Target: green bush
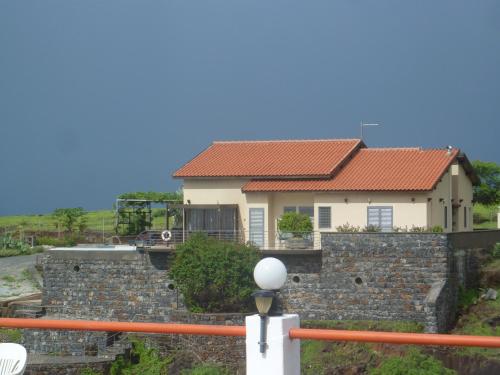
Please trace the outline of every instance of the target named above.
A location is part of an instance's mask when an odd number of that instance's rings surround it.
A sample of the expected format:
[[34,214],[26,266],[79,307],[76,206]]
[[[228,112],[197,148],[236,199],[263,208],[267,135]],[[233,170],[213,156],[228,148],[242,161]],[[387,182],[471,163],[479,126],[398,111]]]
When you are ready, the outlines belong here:
[[476,304],[477,303],[480,296],[480,294],[479,290],[473,289],[466,289],[461,286],[459,287],[458,298],[458,309],[462,311],[465,310],[472,305]]
[[23,241],[15,239],[10,235],[0,236],[0,257],[6,257],[24,255],[29,255],[44,251],[43,248],[37,247],[31,247]]
[[444,231],[443,227],[439,225],[437,225],[430,228],[430,231],[433,233],[443,233]]
[[172,361],[171,357],[162,358],[157,350],[152,348],[148,348],[144,342],[136,338],[131,338],[132,348],[130,358],[118,357],[113,363],[110,369],[110,375],[167,375],[168,366]]
[[366,225],[362,230],[362,232],[381,232],[381,228],[379,226],[371,225]]
[[414,233],[423,233],[428,232],[428,229],[426,227],[420,226],[412,226],[409,231],[409,232]]
[[494,247],[492,252],[492,256],[495,258],[500,258],[500,243],[496,243]]
[[449,375],[456,374],[455,371],[445,368],[440,361],[428,355],[422,354],[419,350],[412,348],[403,357],[394,356],[383,361],[379,367],[371,370],[369,375]]
[[355,233],[360,231],[360,230],[359,226],[356,226],[350,225],[348,222],[340,226],[337,226],[336,229],[338,232],[347,233]]
[[232,312],[249,311],[253,305],[251,294],[256,287],[253,278],[253,270],[260,257],[256,248],[246,245],[220,241],[210,238],[203,234],[197,233],[192,236],[183,244],[177,248],[175,260],[171,269],[170,275],[183,295],[187,306],[192,312]]
[[287,212],[282,215],[278,222],[278,229],[283,233],[291,233],[295,237],[301,237],[310,233],[313,231],[313,226],[310,218],[308,215],[295,212]]
[[39,245],[45,245],[59,247],[70,247],[75,246],[79,242],[84,242],[82,241],[83,239],[79,236],[74,235],[72,236],[66,236],[59,238],[52,237],[48,236],[44,236],[36,237],[36,244]]

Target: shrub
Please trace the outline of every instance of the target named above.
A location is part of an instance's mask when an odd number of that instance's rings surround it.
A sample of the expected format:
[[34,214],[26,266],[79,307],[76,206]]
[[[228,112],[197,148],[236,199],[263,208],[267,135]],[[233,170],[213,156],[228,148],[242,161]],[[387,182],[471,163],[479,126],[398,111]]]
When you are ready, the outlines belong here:
[[338,232],[347,233],[354,233],[359,232],[360,229],[359,226],[356,226],[350,225],[348,222],[340,226],[337,226],[336,229]]
[[477,304],[480,294],[479,290],[473,289],[466,289],[461,286],[459,287],[458,296],[458,308],[460,311],[464,311],[468,309],[471,305]]
[[370,371],[370,375],[449,375],[456,374],[455,371],[445,368],[441,362],[431,356],[423,354],[418,350],[412,347],[403,357],[394,356],[382,362],[379,367]]
[[43,248],[37,247],[32,248],[27,244],[23,241],[15,239],[9,235],[0,236],[0,257],[4,257],[24,255],[29,255],[43,251]]
[[423,233],[428,232],[427,228],[422,226],[412,226],[409,231],[409,232],[414,233]]
[[278,228],[281,232],[290,233],[295,237],[302,237],[303,235],[311,233],[313,229],[313,226],[310,218],[308,215],[294,212],[287,212],[282,215],[278,222]]
[[60,247],[69,247],[76,246],[77,242],[81,242],[82,238],[78,236],[72,235],[74,236],[65,236],[61,238],[57,238],[48,236],[44,236],[36,237],[36,244],[39,245],[44,245]]
[[130,340],[132,344],[131,356],[128,358],[118,357],[113,363],[110,369],[110,375],[135,375],[139,374],[144,375],[167,375],[168,366],[172,361],[171,357],[162,358],[157,350],[152,348],[148,348],[144,342],[136,338],[132,337]]
[[381,232],[381,228],[378,226],[372,225],[368,225],[364,227],[362,231],[365,232]]
[[183,295],[187,306],[192,312],[228,312],[249,311],[253,305],[251,294],[256,287],[253,278],[253,270],[260,257],[256,248],[248,245],[219,241],[198,232],[177,248],[175,260],[171,269],[170,275]]
[[87,224],[87,220],[86,216],[87,212],[81,207],[74,208],[61,208],[55,209],[52,215],[58,225],[60,225],[67,231],[72,234],[75,229],[81,232],[85,229]]
[[444,231],[442,226],[438,225],[434,226],[429,230],[433,233],[443,233],[443,231]]
[[473,212],[473,223],[476,224],[480,224],[486,222],[488,222],[490,218],[488,215],[483,212]]
[[493,258],[500,258],[500,243],[496,243],[493,249],[492,254]]

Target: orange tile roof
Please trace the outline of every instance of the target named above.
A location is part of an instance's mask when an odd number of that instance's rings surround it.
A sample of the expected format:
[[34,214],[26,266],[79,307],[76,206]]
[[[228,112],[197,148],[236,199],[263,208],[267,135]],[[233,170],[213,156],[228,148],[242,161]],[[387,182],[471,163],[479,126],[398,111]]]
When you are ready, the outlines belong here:
[[449,155],[447,150],[424,150],[416,148],[365,148],[359,150],[355,155],[333,178],[325,179],[279,180],[252,180],[242,187],[243,192],[261,191],[390,191],[425,191],[432,190],[457,156],[460,150],[454,148]]
[[215,142],[205,150],[174,173],[173,177],[312,177],[327,178],[357,149],[365,145],[359,140],[355,139],[345,140],[300,140],[278,141],[237,141]]

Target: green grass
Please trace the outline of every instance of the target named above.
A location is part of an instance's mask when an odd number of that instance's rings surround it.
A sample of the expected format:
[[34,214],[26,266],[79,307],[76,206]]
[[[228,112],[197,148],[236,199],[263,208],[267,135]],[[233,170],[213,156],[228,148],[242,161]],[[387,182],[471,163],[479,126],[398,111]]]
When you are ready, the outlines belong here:
[[362,330],[373,331],[396,332],[422,333],[425,327],[420,323],[409,321],[375,321],[365,320],[361,321],[349,320],[305,320],[301,322],[301,327],[306,328],[332,329],[347,330]]
[[2,280],[7,282],[12,283],[16,282],[16,278],[14,276],[10,275],[6,275],[1,277]]
[[[39,231],[57,231],[57,225],[51,214],[47,214],[43,215],[28,215],[6,216],[0,216],[0,228],[12,230]],[[88,230],[101,231],[104,229],[105,232],[113,232],[115,227],[115,212],[112,210],[98,210],[96,211],[88,211],[86,216],[87,220],[87,226]],[[165,225],[165,221],[164,217],[153,217],[153,228],[162,229]],[[161,208],[152,208],[153,216]]]
[[20,343],[22,339],[22,335],[21,330],[17,329],[8,329],[0,328],[0,342],[19,343]]
[[[384,363],[394,357],[405,356],[410,346],[398,346],[395,350],[394,346],[381,344],[342,342],[331,342],[308,340],[301,340],[301,374],[310,375],[341,373],[362,373],[377,368],[381,365],[387,367]],[[402,332],[422,332],[424,327],[419,323],[404,321],[336,321],[331,320],[321,321],[306,320],[301,322],[301,327],[310,328],[379,331]],[[394,372],[386,372],[383,368],[378,374],[398,374]],[[423,358],[428,359],[427,356],[419,355]]]
[[478,203],[476,203],[473,208],[474,222],[474,229],[497,229],[497,220],[498,206],[494,205],[490,206],[486,206]]
[[[498,326],[488,323],[491,319],[500,317],[500,298],[495,299],[497,300],[491,301],[480,300],[476,305],[470,307],[466,313],[459,320],[456,327],[452,333],[455,334],[486,336],[500,336],[500,321]],[[477,348],[470,347],[457,349],[458,354],[472,356],[480,356],[486,358],[491,358],[500,360],[500,351],[496,349]],[[497,291],[500,296],[500,288],[496,288]]]
[[35,246],[35,247],[27,249],[28,250],[12,249],[0,249],[0,258],[5,257],[15,256],[24,255],[30,255],[38,253],[43,252],[43,248],[38,246]]
[[370,375],[402,375],[406,374],[417,375],[452,375],[457,373],[455,371],[445,368],[441,362],[429,355],[423,354],[418,348],[411,348],[402,356],[392,356],[386,359],[380,364],[378,368],[372,369],[369,372]]

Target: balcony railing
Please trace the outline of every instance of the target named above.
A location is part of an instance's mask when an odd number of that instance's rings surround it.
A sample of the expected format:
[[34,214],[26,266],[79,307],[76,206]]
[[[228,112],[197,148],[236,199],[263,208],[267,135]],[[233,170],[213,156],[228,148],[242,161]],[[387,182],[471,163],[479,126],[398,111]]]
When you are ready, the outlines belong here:
[[135,240],[135,245],[139,247],[150,248],[160,247],[163,248],[174,248],[178,245],[183,243],[196,233],[204,233],[209,237],[224,241],[251,244],[263,250],[317,250],[321,249],[321,233],[317,231],[305,232],[283,233],[275,231],[246,232],[242,230],[212,230],[194,231],[178,229],[169,230],[170,237],[167,241],[162,238],[162,231],[149,231],[141,233]]

